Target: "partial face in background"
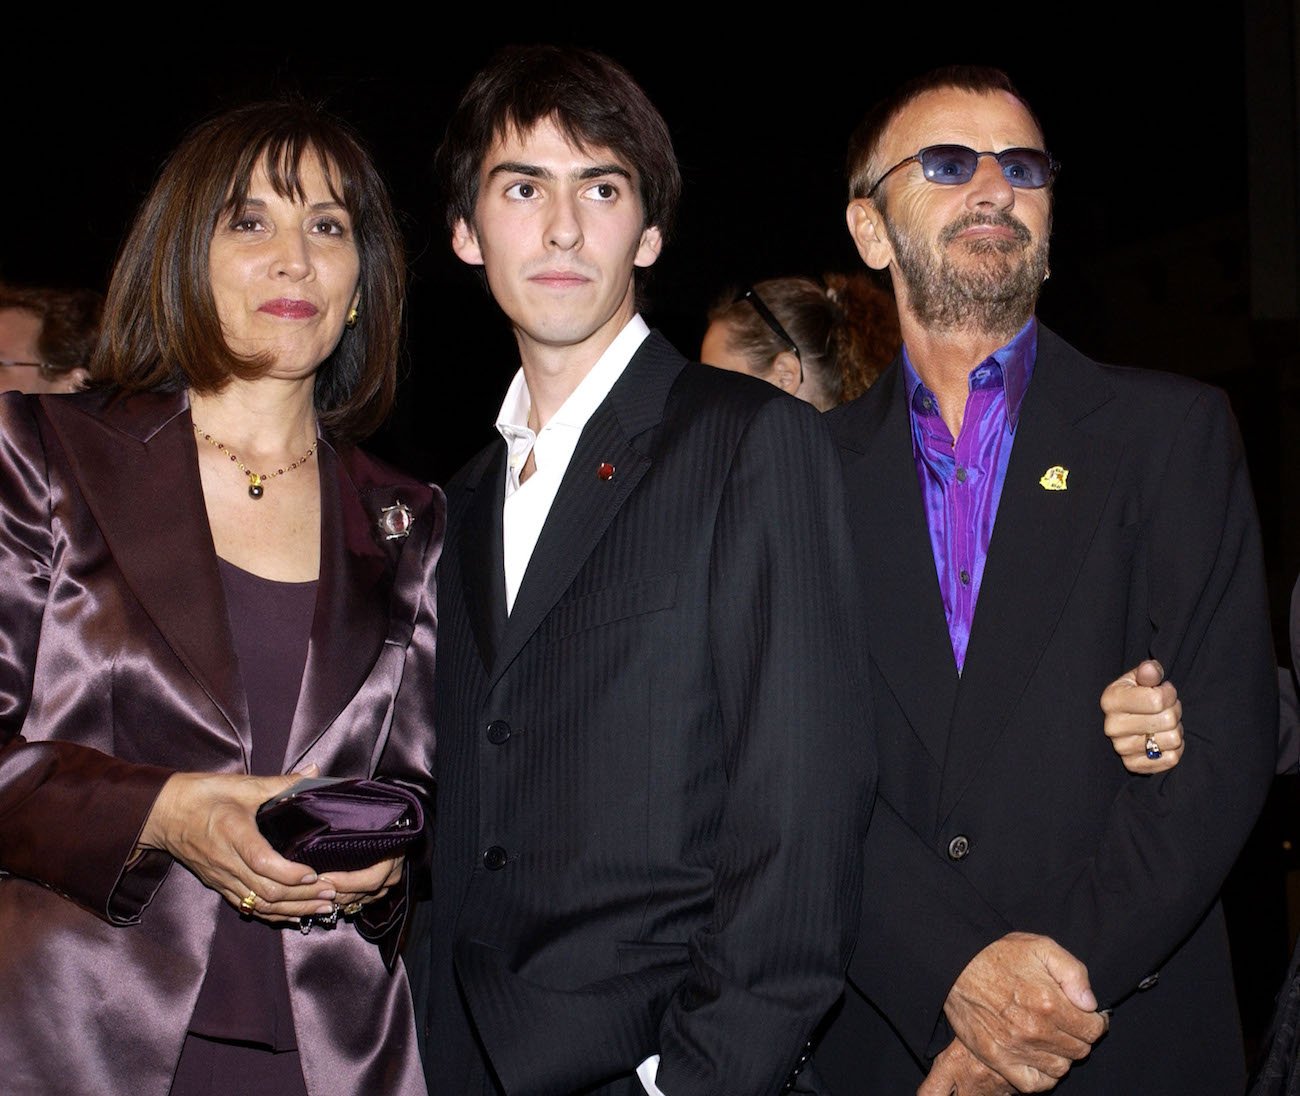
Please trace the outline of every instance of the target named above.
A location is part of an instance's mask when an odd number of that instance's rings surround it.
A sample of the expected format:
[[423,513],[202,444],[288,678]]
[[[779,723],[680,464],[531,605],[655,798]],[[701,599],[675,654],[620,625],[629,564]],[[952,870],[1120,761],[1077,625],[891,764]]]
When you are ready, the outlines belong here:
[[81,369],[54,372],[40,368],[41,357],[38,345],[42,329],[42,321],[40,317],[24,308],[0,308],[0,362],[14,364],[0,364],[0,391],[12,390],[31,393],[76,391],[85,376],[85,371]]
[[324,165],[315,155],[306,155],[301,166],[306,201],[276,194],[263,164],[251,177],[247,203],[217,223],[210,246],[209,261],[213,294],[228,345],[241,356],[269,354],[274,364],[268,376],[293,379],[310,376],[340,341],[349,310],[358,302],[360,259],[349,212],[333,197]]
[[634,268],[651,266],[658,256],[662,239],[657,228],[643,226],[643,210],[633,169],[604,147],[576,148],[551,120],[546,120],[525,133],[512,131],[492,144],[482,165],[473,225],[458,222],[453,232],[453,249],[464,262],[483,266],[492,295],[510,320],[526,356],[530,345],[548,349],[587,348],[597,357],[636,311]]

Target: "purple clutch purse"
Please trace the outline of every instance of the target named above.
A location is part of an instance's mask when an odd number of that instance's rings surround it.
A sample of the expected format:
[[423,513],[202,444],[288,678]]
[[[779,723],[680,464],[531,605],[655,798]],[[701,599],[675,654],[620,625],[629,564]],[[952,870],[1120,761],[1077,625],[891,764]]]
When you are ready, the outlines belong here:
[[256,818],[262,834],[276,851],[290,860],[307,865],[319,872],[357,870],[403,853],[420,838],[423,828],[423,810],[419,798],[405,787],[383,778],[307,778],[259,806]]

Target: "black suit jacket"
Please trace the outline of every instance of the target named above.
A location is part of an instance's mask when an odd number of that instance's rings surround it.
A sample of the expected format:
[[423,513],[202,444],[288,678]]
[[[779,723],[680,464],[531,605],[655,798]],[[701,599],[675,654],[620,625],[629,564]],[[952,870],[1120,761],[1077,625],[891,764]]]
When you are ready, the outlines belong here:
[[[1245,1066],[1218,892],[1256,818],[1270,785],[1277,717],[1276,680],[1257,518],[1235,420],[1221,391],[1174,375],[1098,365],[1040,326],[1037,361],[1022,409],[989,551],[964,671],[955,670],[914,463],[903,372],[898,361],[862,398],[828,414],[842,452],[871,634],[871,677],[881,746],[879,798],[867,842],[867,876],[895,882],[869,890],[850,976],[853,985],[815,1058],[836,1095],[911,1093],[924,1074],[922,1063],[949,1040],[940,1011],[949,988],[970,957],[1012,928],[1050,935],[1086,963],[1100,1005],[1114,1008],[1111,1031],[1058,1088],[1066,1093],[1223,1094],[1241,1090]],[[1158,657],[1180,690],[1188,745],[1181,763],[1167,775],[1128,775],[1103,734],[1099,698],[1106,683],[1147,656]],[[1049,490],[1042,478],[1054,466],[1067,470],[1065,490]]]
[[506,1093],[640,1092],[633,1070],[649,1055],[660,1053],[659,1086],[674,1096],[778,1093],[816,1024],[839,994],[858,916],[861,840],[874,779],[874,756],[858,655],[862,648],[853,590],[855,577],[837,457],[818,413],[763,382],[688,362],[653,332],[585,427],[507,619],[501,570],[505,443],[492,443],[449,483],[449,539],[441,562],[437,724],[438,823],[435,844],[427,1070],[433,1094],[481,1091],[484,1059]]

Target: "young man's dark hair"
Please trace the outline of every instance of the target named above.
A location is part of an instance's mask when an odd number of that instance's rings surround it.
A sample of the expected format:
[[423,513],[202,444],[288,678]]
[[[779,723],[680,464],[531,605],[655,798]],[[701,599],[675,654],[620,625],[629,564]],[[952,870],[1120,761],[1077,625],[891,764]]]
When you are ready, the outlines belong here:
[[666,240],[674,221],[682,182],[667,123],[627,70],[612,59],[590,50],[543,44],[510,45],[497,52],[466,88],[434,160],[445,203],[448,227],[460,220],[472,225],[483,159],[494,142],[511,130],[527,131],[548,118],[576,147],[601,146],[610,149],[635,170],[647,226],[656,226]]

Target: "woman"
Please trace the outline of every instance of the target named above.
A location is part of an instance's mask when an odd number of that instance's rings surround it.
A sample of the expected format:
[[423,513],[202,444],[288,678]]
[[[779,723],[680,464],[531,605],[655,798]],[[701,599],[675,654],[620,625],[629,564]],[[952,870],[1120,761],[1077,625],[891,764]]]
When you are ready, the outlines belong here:
[[891,293],[862,272],[826,275],[820,280],[799,276],[767,279],[738,294],[726,293],[708,312],[709,325],[702,342],[700,360],[715,366],[758,376],[824,411],[863,393],[895,356],[901,343],[896,307]]
[[277,855],[257,831],[256,807],[305,775],[392,777],[428,796],[432,756],[433,572],[442,541],[443,495],[354,447],[384,419],[394,395],[404,276],[400,236],[384,187],[364,149],[345,125],[305,104],[286,102],[237,107],[195,128],[171,155],[140,210],[113,271],[89,391],[63,397],[0,395],[0,820],[0,1075],[5,1093],[424,1093],[409,992],[397,952],[409,873],[400,859],[320,876]]

